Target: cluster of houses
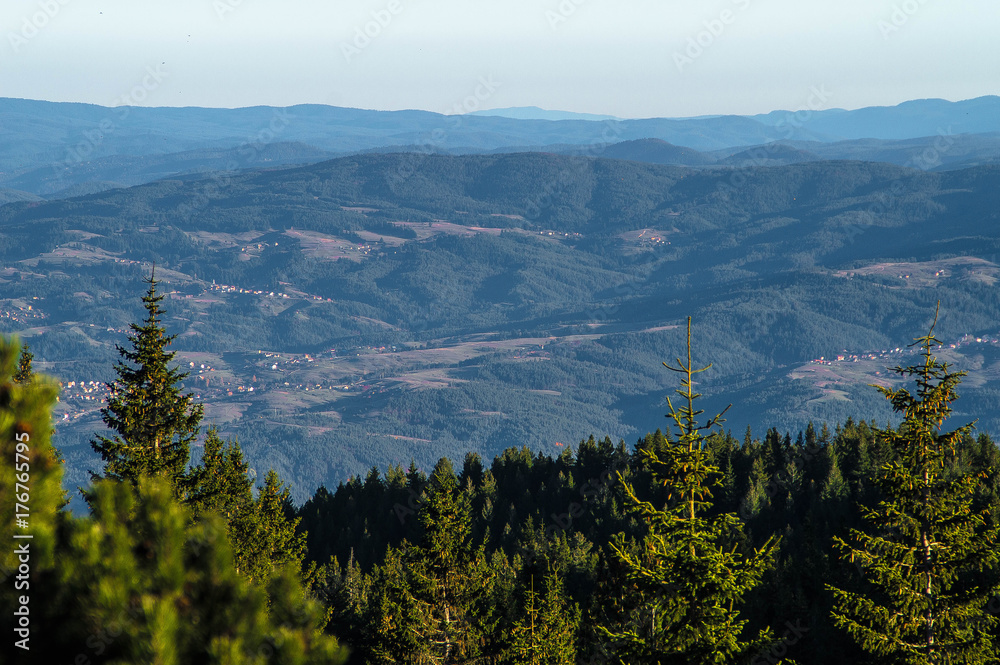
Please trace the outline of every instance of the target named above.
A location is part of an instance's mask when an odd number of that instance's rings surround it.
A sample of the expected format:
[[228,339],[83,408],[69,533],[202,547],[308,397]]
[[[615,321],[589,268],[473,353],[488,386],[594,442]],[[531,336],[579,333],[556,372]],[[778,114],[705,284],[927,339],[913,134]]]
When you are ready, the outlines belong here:
[[669,245],[670,243],[665,237],[658,235],[651,236],[645,236],[638,239],[640,245]]
[[106,385],[102,382],[94,381],[69,381],[61,386],[60,399],[74,399],[82,401],[93,401],[102,402],[106,399],[108,392]]
[[[841,362],[853,362],[886,359],[894,355],[900,355],[904,353],[917,353],[915,348],[908,349],[900,347],[892,349],[855,354],[851,354],[846,351],[834,357],[828,358],[822,356],[811,361],[813,364],[830,365]],[[1000,345],[1000,335],[978,336],[965,334],[954,343],[939,346],[938,349],[956,349],[973,344],[979,344]]]
[[[209,290],[214,292],[253,295],[286,299],[303,296],[294,296],[287,293],[263,290],[245,289],[234,285],[218,284],[213,280]],[[330,299],[314,295],[305,295],[304,298],[319,302],[325,301],[332,302]]]
[[249,253],[261,251],[267,248],[272,247],[277,247],[279,243],[256,242],[258,243],[252,243],[244,246],[240,248],[241,253]]
[[576,232],[572,233],[561,232],[549,230],[543,230],[539,231],[539,235],[550,237],[567,238],[578,238],[582,237],[582,234]]
[[245,289],[234,285],[218,284],[213,280],[209,288],[212,291],[224,293],[234,293],[274,297],[282,298],[286,299],[290,297],[289,295],[281,292],[276,292],[272,291]]
[[0,318],[19,323],[26,323],[31,320],[43,319],[47,316],[41,311],[36,309],[30,304],[23,306],[11,302],[5,307],[0,308]]

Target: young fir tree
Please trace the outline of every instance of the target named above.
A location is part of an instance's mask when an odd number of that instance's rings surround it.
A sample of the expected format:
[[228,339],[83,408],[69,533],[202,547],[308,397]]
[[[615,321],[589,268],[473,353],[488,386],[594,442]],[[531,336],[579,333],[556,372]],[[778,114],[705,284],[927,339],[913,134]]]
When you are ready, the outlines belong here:
[[425,638],[424,629],[430,620],[426,605],[417,600],[413,592],[408,563],[404,559],[405,552],[412,546],[404,541],[402,548],[389,548],[382,563],[373,574],[371,599],[363,620],[366,625],[361,631],[363,648],[370,651],[368,660],[379,665],[389,665],[439,662],[434,659],[433,645]]
[[719,486],[721,473],[711,461],[705,442],[706,434],[722,421],[722,413],[700,426],[696,420],[704,411],[695,409],[694,375],[711,368],[693,369],[691,358],[691,322],[688,318],[686,364],[679,359],[677,368],[663,363],[668,369],[682,374],[680,409],[668,398],[669,415],[676,429],[660,452],[641,451],[656,480],[668,488],[668,505],[662,510],[638,498],[632,485],[623,482],[633,510],[648,526],[648,533],[640,547],[629,546],[621,533],[611,544],[617,559],[624,566],[635,597],[639,599],[626,613],[625,625],[600,629],[612,642],[621,662],[633,665],[674,663],[697,664],[736,662],[764,652],[773,640],[768,630],[747,642],[740,640],[746,621],[740,619],[736,607],[770,566],[776,544],[771,539],[751,556],[743,556],[731,543],[744,525],[734,513],[706,518],[705,514],[712,504],[712,488]]
[[846,629],[866,651],[894,661],[915,664],[996,662],[997,650],[992,635],[1000,621],[986,609],[995,585],[998,528],[987,526],[987,513],[973,510],[973,499],[982,476],[958,473],[951,468],[957,445],[974,425],[968,424],[949,432],[940,431],[957,397],[955,390],[965,372],[953,372],[933,355],[933,324],[928,334],[913,343],[921,347],[922,363],[892,370],[903,378],[915,377],[916,394],[903,387],[897,389],[875,386],[905,418],[899,427],[875,430],[877,438],[893,450],[893,458],[882,466],[875,480],[884,498],[875,508],[862,510],[871,528],[866,531],[851,530],[851,544],[835,537],[837,549],[860,568],[868,588],[859,593],[831,587],[835,602],[832,614],[836,626]]
[[214,426],[207,431],[200,463],[189,471],[187,484],[188,490],[185,500],[197,516],[213,512],[223,517],[231,526],[247,512],[253,501],[253,483],[249,474],[250,468],[244,459],[241,449],[236,441],[223,442]]
[[29,351],[29,347],[26,343],[22,345],[18,362],[18,367],[13,376],[13,380],[18,383],[23,384],[28,383],[34,375],[32,367],[32,362],[34,355]]
[[130,483],[134,486],[141,475],[166,476],[179,496],[183,492],[191,442],[197,437],[203,413],[202,405],[193,403],[191,394],[181,395],[180,384],[187,375],[170,365],[176,354],[166,350],[176,336],[167,336],[161,322],[164,311],[160,306],[163,296],[156,293],[156,280],[151,273],[148,294],[142,298],[148,316],[142,324],[131,324],[130,349],[118,346],[118,352],[125,362],[119,361],[114,368],[118,378],[107,386],[110,392],[108,404],[101,412],[105,425],[115,433],[112,437],[98,436],[90,443],[104,462],[104,477]]
[[483,547],[473,547],[469,497],[460,486],[449,461],[445,457],[436,466],[425,488],[418,516],[423,533],[419,546],[404,542],[399,550],[391,550],[381,570],[372,624],[380,662],[431,663],[461,663],[482,657],[495,646],[487,644],[485,625],[491,622],[491,613],[500,608],[489,608],[492,578]]
[[417,515],[424,533],[420,547],[410,550],[409,559],[415,596],[430,619],[423,629],[424,639],[432,645],[432,660],[441,663],[456,663],[481,655],[479,625],[490,578],[483,546],[477,548],[473,546],[469,495],[460,487],[449,460],[445,457],[436,466],[426,487],[426,500]]
[[239,533],[235,539],[238,550],[237,554],[244,566],[243,572],[252,580],[266,581],[276,571],[290,564],[301,571],[306,552],[305,547],[306,533],[296,533],[301,518],[292,516],[290,489],[272,468],[265,476],[265,484],[259,488],[249,523],[244,523],[250,528],[245,532]]
[[539,580],[541,589],[536,589],[536,575],[531,571],[524,591],[523,612],[510,631],[510,643],[501,662],[511,665],[574,665],[577,656],[575,642],[580,620],[580,609],[566,597],[561,575],[555,570],[551,570]]

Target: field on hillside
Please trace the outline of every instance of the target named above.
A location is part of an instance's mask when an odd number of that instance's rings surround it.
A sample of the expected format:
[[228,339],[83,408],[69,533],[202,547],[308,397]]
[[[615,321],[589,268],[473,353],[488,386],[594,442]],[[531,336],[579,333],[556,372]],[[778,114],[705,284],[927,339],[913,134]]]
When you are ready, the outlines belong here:
[[[298,497],[376,465],[419,463],[476,449],[489,458],[510,445],[546,450],[593,434],[630,440],[665,424],[664,399],[676,380],[661,366],[683,350],[683,321],[693,316],[696,359],[714,366],[698,386],[712,409],[734,402],[726,427],[795,430],[810,422],[889,418],[888,406],[867,384],[887,380],[885,367],[900,361],[893,352],[927,330],[939,299],[943,309],[937,332],[958,369],[967,370],[959,412],[981,418],[980,427],[1000,430],[1000,396],[993,341],[998,334],[999,170],[989,167],[930,175],[881,164],[833,163],[712,171],[541,155],[423,158],[420,176],[397,182],[401,155],[370,155],[305,167],[234,175],[215,197],[204,196],[205,180],[167,181],[65,201],[13,203],[0,207],[0,330],[17,333],[32,346],[39,367],[63,381],[56,436],[69,462],[69,482],[82,483],[96,463],[85,442],[100,428],[101,394],[130,324],[142,315],[139,299],[154,261],[178,361],[190,373],[186,387],[207,405],[205,421],[240,439],[255,465],[276,468],[294,483]],[[902,191],[888,206],[881,192]]]

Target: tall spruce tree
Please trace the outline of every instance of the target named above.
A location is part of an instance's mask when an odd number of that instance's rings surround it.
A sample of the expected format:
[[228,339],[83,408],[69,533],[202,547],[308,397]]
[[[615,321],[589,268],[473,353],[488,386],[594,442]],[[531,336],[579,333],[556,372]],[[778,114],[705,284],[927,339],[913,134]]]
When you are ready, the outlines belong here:
[[705,444],[706,434],[722,422],[722,413],[700,426],[697,418],[704,412],[695,408],[694,375],[710,368],[693,369],[691,354],[691,319],[687,319],[687,361],[667,368],[682,375],[681,388],[676,391],[682,399],[679,409],[668,396],[667,401],[674,430],[660,450],[640,450],[655,479],[668,488],[668,502],[664,510],[638,498],[634,487],[623,480],[632,511],[648,525],[648,532],[640,547],[628,544],[621,533],[612,543],[613,554],[625,569],[634,602],[622,611],[623,625],[602,628],[622,662],[630,665],[677,663],[692,664],[737,662],[765,652],[773,640],[768,630],[747,641],[740,640],[746,621],[739,619],[738,605],[746,593],[755,587],[771,564],[776,543],[772,540],[748,557],[737,551],[734,536],[744,525],[734,513],[708,517],[704,514],[712,505],[712,489],[720,485],[721,474]]
[[168,477],[178,495],[182,494],[191,443],[197,436],[203,413],[203,406],[192,402],[192,394],[181,394],[180,384],[187,375],[171,365],[176,353],[166,350],[176,336],[168,336],[161,322],[164,311],[159,304],[165,296],[156,294],[155,274],[150,273],[148,293],[141,299],[148,314],[143,324],[131,324],[132,333],[128,338],[131,348],[116,346],[122,359],[115,366],[116,380],[107,384],[110,394],[107,406],[101,410],[103,421],[115,434],[110,437],[98,435],[90,444],[104,462],[103,477],[128,482],[134,486],[141,475]]
[[875,386],[905,418],[898,428],[876,429],[876,437],[890,448],[894,456],[880,470],[875,480],[884,498],[874,508],[862,510],[870,527],[867,531],[851,530],[851,543],[835,537],[837,549],[861,569],[867,588],[859,593],[832,587],[835,602],[832,614],[836,626],[847,630],[865,650],[884,659],[913,664],[997,662],[997,649],[992,634],[1000,622],[987,608],[996,580],[998,527],[988,527],[987,512],[973,510],[974,495],[981,483],[982,475],[957,472],[953,465],[956,447],[974,426],[970,423],[949,432],[940,431],[957,398],[956,389],[966,372],[951,372],[949,364],[938,360],[931,351],[940,342],[933,335],[937,315],[928,333],[913,343],[921,348],[922,363],[891,370],[903,378],[915,378],[916,391]]

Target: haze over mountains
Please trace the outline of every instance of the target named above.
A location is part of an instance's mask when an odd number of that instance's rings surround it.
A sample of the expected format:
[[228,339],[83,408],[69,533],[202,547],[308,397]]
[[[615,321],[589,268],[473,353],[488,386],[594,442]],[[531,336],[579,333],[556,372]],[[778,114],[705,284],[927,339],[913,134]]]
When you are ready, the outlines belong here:
[[508,108],[473,111],[467,115],[503,117],[518,119],[551,120],[555,121],[564,120],[589,120],[593,121],[614,120],[621,120],[615,116],[544,109],[534,106],[526,107],[512,107]]
[[458,116],[419,111],[382,112],[314,105],[231,109],[114,107],[0,98],[0,201],[74,196],[184,174],[306,163],[366,151],[413,151],[458,154],[535,151],[587,154],[655,163],[705,167],[720,166],[772,165],[834,159],[882,161],[929,170],[965,167],[1000,160],[1000,97],[992,96],[963,101],[918,100],[891,107],[874,107],[855,110],[779,111],[757,116],[718,116],[672,119],[596,120],[587,115],[529,109],[496,110],[510,117],[487,115],[489,111]]

